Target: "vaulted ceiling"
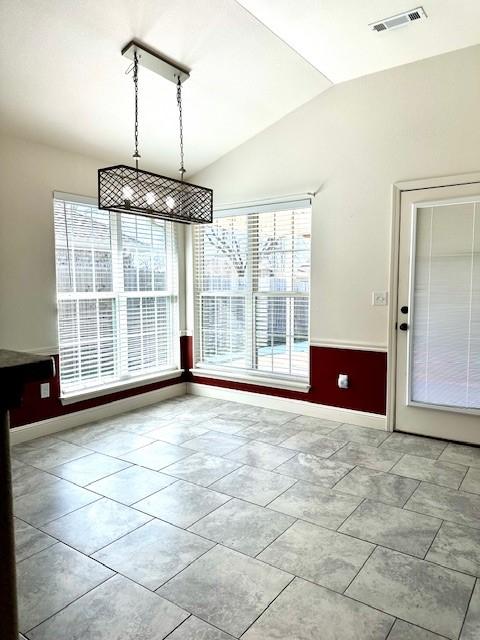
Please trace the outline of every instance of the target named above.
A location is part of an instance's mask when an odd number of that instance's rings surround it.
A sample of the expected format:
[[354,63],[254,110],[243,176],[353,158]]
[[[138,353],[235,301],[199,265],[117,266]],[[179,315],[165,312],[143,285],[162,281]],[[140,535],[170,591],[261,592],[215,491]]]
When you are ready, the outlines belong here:
[[[480,0],[296,0],[238,0],[242,5],[334,83],[340,82],[480,43]],[[422,6],[428,18],[391,31],[373,32],[369,25],[394,15],[414,9]]]
[[[193,70],[184,87],[186,165],[191,175],[337,82],[480,42],[480,2],[476,0],[425,0],[423,4],[429,19],[392,32],[376,33],[369,30],[368,23],[417,6],[407,0],[153,0],[2,0],[0,7],[0,126],[3,130],[58,147],[120,163],[131,161],[133,129],[133,99],[131,75],[124,74],[130,63],[119,54],[123,46],[133,37]],[[174,85],[142,67],[140,74],[140,148],[144,166],[174,174],[178,166],[178,129]]]

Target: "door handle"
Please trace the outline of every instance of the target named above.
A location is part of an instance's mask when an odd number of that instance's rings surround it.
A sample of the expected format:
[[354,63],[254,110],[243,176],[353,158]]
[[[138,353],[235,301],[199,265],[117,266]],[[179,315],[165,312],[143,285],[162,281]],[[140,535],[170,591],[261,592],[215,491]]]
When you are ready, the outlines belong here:
[[399,329],[402,331],[407,331],[409,327],[410,326],[406,323],[402,323],[399,325]]

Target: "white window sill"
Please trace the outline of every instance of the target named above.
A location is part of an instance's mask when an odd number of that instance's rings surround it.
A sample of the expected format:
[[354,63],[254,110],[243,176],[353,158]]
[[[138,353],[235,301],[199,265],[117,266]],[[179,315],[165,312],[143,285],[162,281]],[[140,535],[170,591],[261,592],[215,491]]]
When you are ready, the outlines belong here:
[[183,374],[183,370],[178,369],[174,369],[148,376],[134,378],[110,384],[106,386],[91,388],[85,391],[74,392],[62,395],[60,398],[62,405],[69,405],[86,400],[104,396],[121,391],[135,388],[162,381],[178,378]]
[[310,384],[306,382],[276,377],[272,376],[258,375],[250,373],[233,372],[229,371],[199,367],[190,370],[192,374],[201,377],[230,381],[293,391],[308,393],[310,389]]

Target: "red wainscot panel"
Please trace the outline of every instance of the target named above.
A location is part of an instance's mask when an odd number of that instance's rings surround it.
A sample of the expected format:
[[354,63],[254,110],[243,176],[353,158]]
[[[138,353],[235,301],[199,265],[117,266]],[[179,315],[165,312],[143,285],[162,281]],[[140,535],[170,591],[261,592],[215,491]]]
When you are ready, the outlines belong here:
[[[290,391],[273,387],[268,387],[240,382],[225,381],[191,374],[187,379],[197,383],[294,399],[342,408],[384,415],[386,414],[387,358],[386,352],[324,347],[310,347],[311,388],[308,393]],[[349,375],[349,389],[338,389],[337,380],[340,373]],[[188,362],[191,363],[192,341],[191,337],[185,337],[184,349],[189,358]]]
[[[387,352],[319,347],[311,347],[310,351],[311,385],[309,400],[317,403],[382,415],[386,415],[387,363]],[[349,389],[338,389],[337,381],[339,373],[347,374],[349,378]]]
[[181,367],[185,372],[186,374],[190,375],[190,371],[193,367],[193,340],[192,336],[180,336],[180,357]]
[[[383,352],[317,347],[310,347],[311,369],[311,390],[307,393],[297,392],[245,383],[218,380],[206,377],[193,376],[189,371],[193,366],[193,342],[191,336],[182,336],[180,340],[181,366],[184,370],[184,375],[176,379],[158,382],[63,406],[60,400],[60,389],[58,373],[58,356],[54,356],[57,374],[50,382],[50,398],[40,399],[40,383],[27,385],[21,407],[11,410],[11,426],[14,427],[67,414],[158,389],[183,381],[190,381],[202,384],[306,401],[326,405],[384,415],[386,411],[386,392],[387,354]],[[338,373],[348,374],[350,385],[348,389],[339,389],[337,383]]]
[[40,395],[40,382],[26,385],[21,406],[12,410],[10,414],[10,425],[14,427],[60,416],[109,403],[114,401],[152,391],[185,381],[185,374],[177,378],[153,383],[125,390],[63,406],[60,399],[59,362],[58,355],[54,355],[56,374],[54,378],[45,382],[50,382],[50,397],[42,399]]

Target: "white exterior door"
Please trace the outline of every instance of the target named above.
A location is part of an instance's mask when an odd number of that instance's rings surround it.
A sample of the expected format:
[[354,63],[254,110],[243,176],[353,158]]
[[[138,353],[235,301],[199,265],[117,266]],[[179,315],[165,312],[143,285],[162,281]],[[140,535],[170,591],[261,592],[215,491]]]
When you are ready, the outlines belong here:
[[396,411],[395,428],[402,431],[472,443],[480,444],[480,183],[407,191],[402,192],[401,202],[397,336]]

